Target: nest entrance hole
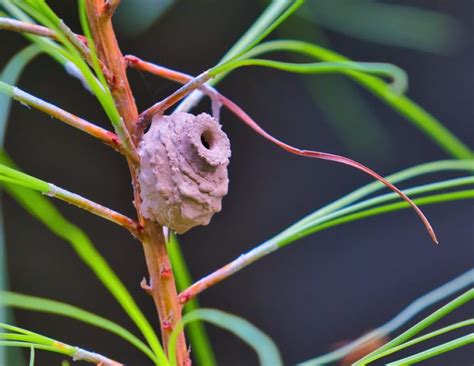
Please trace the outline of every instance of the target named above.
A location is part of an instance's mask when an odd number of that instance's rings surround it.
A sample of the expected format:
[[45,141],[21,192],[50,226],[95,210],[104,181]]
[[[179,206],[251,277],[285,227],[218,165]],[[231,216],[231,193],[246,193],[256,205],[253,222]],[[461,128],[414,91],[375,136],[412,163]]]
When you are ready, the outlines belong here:
[[214,140],[213,132],[210,130],[205,130],[201,135],[201,137],[200,137],[202,145],[208,150],[212,149]]

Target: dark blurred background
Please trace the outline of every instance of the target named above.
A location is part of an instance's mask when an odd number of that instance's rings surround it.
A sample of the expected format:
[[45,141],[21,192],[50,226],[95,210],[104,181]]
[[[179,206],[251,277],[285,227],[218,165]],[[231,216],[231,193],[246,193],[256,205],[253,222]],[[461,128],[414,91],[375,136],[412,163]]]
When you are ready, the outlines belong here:
[[[265,258],[200,296],[201,304],[240,315],[270,335],[280,348],[286,364],[290,365],[329,351],[337,342],[353,339],[387,321],[416,298],[469,269],[473,263],[473,203],[457,201],[423,208],[440,237],[440,246],[433,245],[412,211],[407,210],[368,219],[317,233]],[[237,102],[270,133],[296,146],[347,155],[386,175],[417,164],[448,158],[447,154],[401,116],[358,87],[338,77],[301,76],[265,69],[248,68],[236,71],[223,81],[218,89]],[[365,10],[362,15],[348,10],[353,1],[308,0],[304,8],[270,38],[295,37],[324,44],[356,60],[395,63],[407,71],[411,82],[408,95],[445,123],[448,128],[470,146],[474,145],[473,112],[474,3],[470,0],[376,2],[388,5],[403,4],[444,14],[447,23],[431,25],[438,42],[420,33],[420,42],[409,27],[409,18],[397,17],[401,23],[384,39],[375,39],[390,22]],[[198,279],[270,237],[303,216],[370,181],[366,175],[343,165],[291,156],[255,134],[226,111],[220,119],[232,143],[231,185],[222,210],[207,227],[197,228],[179,238],[194,279]],[[133,216],[131,189],[126,165],[119,155],[88,136],[42,114],[14,104],[5,148],[26,172]],[[194,74],[214,65],[258,16],[266,4],[258,1],[176,0],[154,24],[139,30],[129,24],[130,19],[148,21],[144,14],[134,14],[129,0],[128,9],[123,9],[117,26],[123,52]],[[66,243],[56,237],[8,198],[4,197],[10,288],[15,291],[60,300],[93,311],[134,329],[126,315]],[[146,272],[141,246],[119,227],[55,200],[66,217],[84,229],[123,280],[155,326],[159,327],[152,303],[138,284]],[[26,90],[109,129],[106,118],[92,96],[48,57],[42,56],[27,69],[19,85]],[[20,311],[14,313],[19,326],[112,356],[130,365],[146,365],[146,358],[117,338],[101,331],[64,318]],[[224,331],[208,326],[220,365],[257,365],[257,360],[251,349]],[[129,74],[141,110],[176,89],[174,84],[132,70]],[[474,357],[472,348],[464,348],[424,363],[428,365],[471,365]],[[0,65],[26,44],[20,35],[1,33]],[[79,31],[75,1],[48,1],[73,29]],[[464,307],[442,321],[446,324],[472,316],[472,308]],[[39,353],[38,365],[59,365],[59,357]],[[404,27],[406,18],[407,33],[399,42],[393,34]],[[412,185],[449,176],[440,175],[417,179]],[[208,110],[206,101],[195,110]]]

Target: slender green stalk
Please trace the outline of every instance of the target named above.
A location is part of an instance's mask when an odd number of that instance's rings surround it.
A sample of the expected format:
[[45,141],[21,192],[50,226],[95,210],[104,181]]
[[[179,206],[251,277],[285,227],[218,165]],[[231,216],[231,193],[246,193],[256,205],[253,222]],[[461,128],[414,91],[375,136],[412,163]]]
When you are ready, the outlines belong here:
[[245,58],[247,59],[239,59],[220,64],[209,70],[209,74],[214,77],[222,73],[226,73],[241,67],[248,66],[258,66],[267,67],[289,72],[307,74],[323,74],[340,73],[345,74],[349,71],[356,71],[365,74],[380,76],[391,78],[393,82],[389,87],[398,95],[402,94],[406,91],[408,84],[408,79],[404,70],[392,64],[384,63],[358,62],[349,61],[329,62],[305,63],[295,63],[283,62],[271,60]]
[[35,360],[35,351],[34,347],[30,347],[30,353],[29,366],[34,366]]
[[9,167],[3,164],[0,164],[0,177],[5,176],[9,177],[15,180],[21,181],[33,189],[44,193],[49,191],[49,184],[46,182],[31,176]]
[[413,355],[391,363],[387,364],[389,366],[394,366],[411,365],[431,358],[439,355],[470,344],[474,343],[474,333],[464,336],[443,344]]
[[[404,202],[400,202],[398,203],[390,204],[375,208],[366,210],[328,221],[320,225],[309,227],[287,236],[284,240],[279,241],[278,246],[283,247],[294,242],[296,240],[322,230],[350,222],[361,219],[379,215],[385,213],[401,210],[410,207]],[[457,200],[474,199],[474,190],[465,190],[463,191],[459,191],[448,193],[429,196],[413,200],[419,206]]]
[[[10,84],[16,84],[27,65],[42,51],[35,43],[24,48],[18,52],[9,60],[0,73],[0,80]],[[8,286],[8,272],[6,260],[5,245],[3,214],[3,202],[2,198],[3,192],[0,192],[0,290],[5,290]],[[3,149],[12,99],[10,96],[0,93],[0,150]],[[8,352],[2,348],[0,350],[0,364],[8,364],[7,358],[12,358],[8,362],[17,363],[21,363],[21,354],[17,349],[12,352]],[[12,317],[11,311],[0,306],[0,322],[8,322]]]
[[171,335],[168,350],[170,362],[172,366],[176,366],[176,346],[177,338],[186,325],[197,320],[201,320],[209,322],[230,332],[237,336],[254,349],[257,354],[260,366],[281,366],[283,365],[279,351],[273,341],[268,336],[246,320],[231,314],[226,313],[222,311],[214,309],[199,309],[185,315],[182,320],[174,330]]
[[[15,85],[17,82],[22,72],[29,63],[43,51],[35,43],[26,47],[13,56],[8,62],[0,73],[0,78],[3,83],[11,85]],[[0,146],[3,146],[6,132],[6,126],[10,109],[12,88],[11,88],[0,83],[0,88],[3,92],[4,95],[0,95]]]
[[382,353],[409,340],[432,324],[438,321],[459,307],[474,299],[474,289],[471,289],[466,292],[442,307],[410,328],[394,339],[355,363],[354,366],[360,366],[365,364],[369,359]]
[[71,318],[103,329],[109,332],[117,335],[127,341],[145,354],[156,364],[158,360],[149,347],[129,331],[117,324],[107,319],[74,306],[56,301],[33,296],[24,295],[11,292],[4,291],[0,293],[0,306],[22,309],[59,315]]
[[[219,64],[226,62],[245,52],[259,42],[277,27],[301,6],[304,1],[295,1],[291,6],[291,0],[273,0],[253,24],[241,37],[227,52],[218,63]],[[194,91],[186,97],[176,109],[176,111],[188,111],[194,107],[199,102],[203,95],[202,91]],[[215,85],[226,76],[226,73],[221,73],[207,83],[210,85]]]
[[[394,174],[387,176],[387,180],[395,184],[422,175],[445,171],[463,171],[474,172],[474,160],[442,160],[423,164],[403,170]],[[302,226],[313,220],[324,216],[342,208],[363,198],[385,187],[379,182],[373,182],[355,190],[348,194],[319,209],[318,210],[295,223],[293,227],[296,225]]]
[[[4,187],[5,191],[11,196],[32,215],[36,218],[55,234],[70,243],[70,244],[78,256],[93,272],[101,282],[113,296],[132,320],[143,335],[156,357],[159,365],[168,365],[167,358],[162,348],[157,335],[145,316],[136,303],[132,296],[102,255],[98,252],[89,238],[81,229],[64,218],[51,202],[39,193],[32,190],[28,190],[18,186],[5,182]],[[12,163],[5,154],[1,155],[1,162],[11,165]]]
[[[110,91],[106,82],[103,85],[104,77],[100,67],[96,71],[100,73],[96,76],[90,68],[75,44],[80,41],[75,42],[71,42],[71,37],[76,37],[63,22],[44,1],[24,2],[19,2],[15,3],[31,16],[47,27],[53,30],[56,34],[57,38],[64,47],[56,47],[55,51],[63,55],[65,59],[73,63],[83,77],[87,84],[94,93],[109,118],[125,149],[130,156],[137,160],[134,154],[134,147],[129,134],[123,123],[122,119],[115,104]],[[90,53],[94,66],[99,62],[93,58],[97,58],[94,52]]]
[[[300,7],[304,4],[304,0],[294,0],[292,4],[276,19],[270,24],[266,27],[262,29],[254,29],[254,33],[253,36],[248,38],[248,44],[243,43],[246,41],[241,41],[242,48],[239,52],[235,54],[232,58],[237,58],[253,47],[257,45],[264,39],[280,25],[291,15]],[[231,58],[227,55],[223,57],[227,57]],[[234,52],[237,48],[236,46]]]
[[56,340],[22,328],[9,325],[10,324],[0,323],[0,328],[15,332],[16,334],[9,333],[0,335],[0,346],[32,347],[39,349],[63,354],[71,357],[75,360],[89,362],[106,366],[118,366],[122,365],[102,355],[60,342]]
[[[69,62],[68,58],[64,56],[61,47],[50,39],[47,39],[41,36],[36,35],[27,33],[23,33],[24,36],[33,43],[38,45],[41,49],[61,65],[65,66]],[[1,0],[1,4],[4,9],[13,17],[21,21],[34,24],[33,18],[31,18],[10,0]]]
[[[360,211],[369,207],[373,207],[377,205],[388,201],[397,199],[398,195],[393,193],[390,193],[365,200],[362,202],[348,206],[318,218],[315,218],[311,220],[305,220],[303,224],[299,222],[275,237],[275,241],[279,241],[282,238],[287,237],[293,233],[300,233],[328,221],[345,216],[354,212]],[[405,189],[404,193],[410,196],[418,195],[422,193],[438,191],[444,189],[474,184],[474,177],[468,176],[470,177],[464,177],[418,186],[413,188]]]
[[36,349],[41,350],[57,353],[72,357],[74,353],[74,350],[58,348],[58,347],[44,345],[32,343],[33,342],[11,341],[0,341],[0,346],[5,347],[17,347],[28,348],[32,347]]
[[472,319],[467,320],[450,325],[429,333],[425,335],[418,337],[382,352],[369,359],[365,361],[364,366],[379,359],[387,356],[394,353],[411,346],[427,340],[460,328],[474,325],[474,320]]
[[141,229],[139,224],[126,216],[74,193],[68,191],[49,183],[26,174],[0,163],[0,181],[2,181],[20,185],[40,192],[51,197],[59,199],[76,206],[105,219],[115,223],[125,228],[138,237]]
[[[387,87],[385,82],[376,77],[355,71],[348,70],[346,74],[404,116],[448,153],[454,157],[461,159],[472,159],[474,155],[473,151],[465,145],[455,136],[440,122],[433,116],[408,98],[404,96],[397,95]],[[350,61],[351,60],[337,53],[317,45],[305,42],[290,40],[281,40],[263,43],[257,46],[245,54],[241,56],[242,59],[249,58],[271,52],[278,52],[283,51],[299,53],[318,60],[330,62]]]
[[118,136],[113,133],[62,109],[56,106],[30,94],[18,88],[1,81],[0,82],[0,93],[4,94],[26,106],[32,107],[49,115],[96,138],[125,154],[126,152],[119,140]]
[[474,274],[474,268],[437,288],[423,295],[411,303],[397,315],[386,323],[344,346],[328,353],[298,364],[300,366],[319,366],[337,361],[374,340],[380,339],[394,332],[423,311],[437,303],[472,285],[472,281]]
[[[325,229],[346,223],[365,218],[410,207],[406,202],[399,202],[361,211],[330,220],[317,225],[311,225],[282,235],[278,235],[258,246],[217,270],[196,282],[179,295],[181,303],[185,303],[205,290],[229,277],[244,268],[269,254],[302,238],[309,235]],[[413,200],[419,206],[456,200],[470,199],[474,198],[474,190],[460,191],[434,195]]]
[[104,75],[98,58],[94,41],[92,35],[87,16],[86,11],[86,6],[84,0],[79,0],[78,5],[80,22],[85,36],[86,36],[88,43],[92,65],[96,74],[98,77],[105,91],[108,92],[110,100],[113,100],[113,98]]

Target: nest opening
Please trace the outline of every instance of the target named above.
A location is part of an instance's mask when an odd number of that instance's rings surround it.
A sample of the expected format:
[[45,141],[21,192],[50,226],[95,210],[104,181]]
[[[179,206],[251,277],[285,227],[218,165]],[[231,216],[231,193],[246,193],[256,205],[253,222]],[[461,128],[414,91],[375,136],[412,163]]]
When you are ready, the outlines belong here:
[[208,150],[210,150],[212,149],[214,140],[213,131],[208,129],[203,132],[200,137],[202,145]]

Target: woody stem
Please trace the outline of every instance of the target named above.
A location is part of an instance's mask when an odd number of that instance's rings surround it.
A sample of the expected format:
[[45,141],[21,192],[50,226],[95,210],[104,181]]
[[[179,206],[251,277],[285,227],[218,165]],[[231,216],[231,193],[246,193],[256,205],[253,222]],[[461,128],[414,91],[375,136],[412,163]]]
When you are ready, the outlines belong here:
[[[150,278],[150,283],[145,287],[152,297],[159,316],[164,349],[167,350],[170,333],[181,319],[182,309],[179,303],[175,281],[171,269],[164,236],[160,225],[144,218],[141,212],[140,186],[137,178],[138,166],[129,160],[129,165],[134,191],[134,201],[140,224],[143,228],[142,244]],[[138,113],[134,98],[126,74],[125,63],[117,42],[112,24],[112,13],[118,5],[120,1],[86,0],[87,12],[91,30],[99,57],[103,63],[114,76],[115,82],[109,85],[118,110],[135,144],[140,140],[141,134],[137,133],[136,124],[138,117]],[[190,364],[184,333],[181,334],[177,342],[176,359],[177,365],[181,366]]]

